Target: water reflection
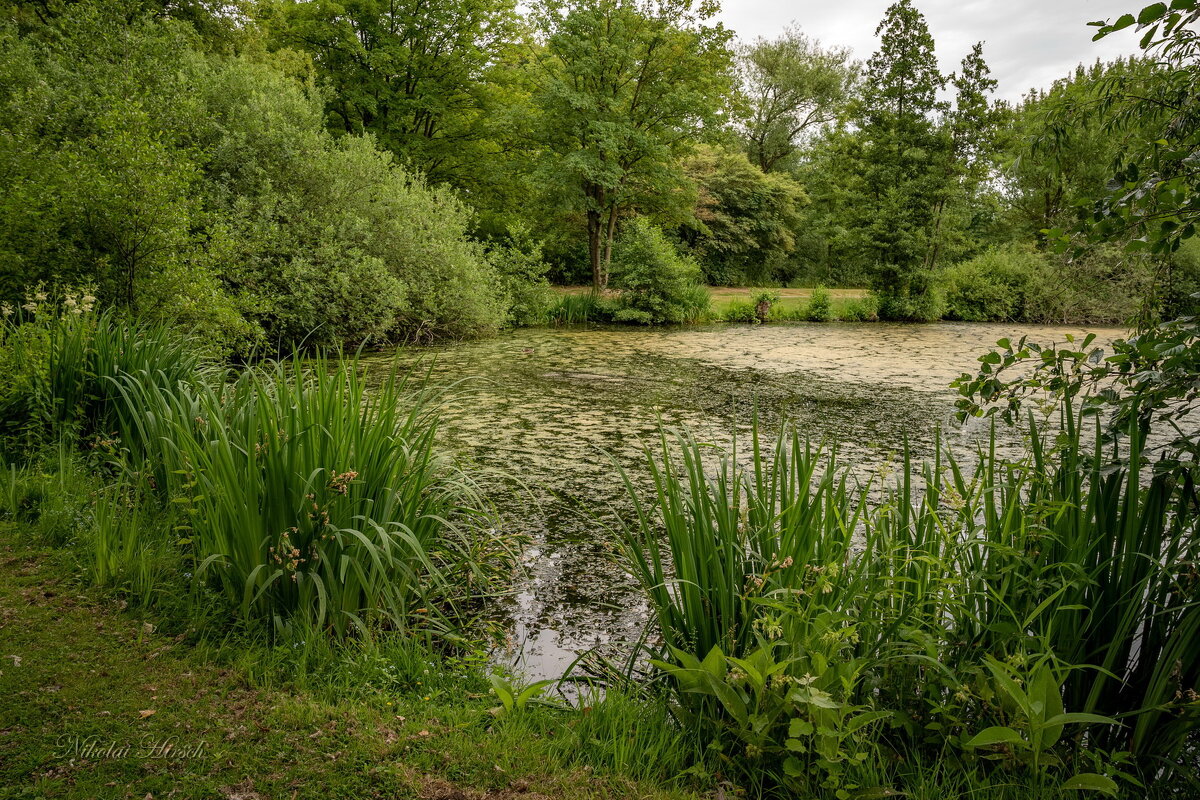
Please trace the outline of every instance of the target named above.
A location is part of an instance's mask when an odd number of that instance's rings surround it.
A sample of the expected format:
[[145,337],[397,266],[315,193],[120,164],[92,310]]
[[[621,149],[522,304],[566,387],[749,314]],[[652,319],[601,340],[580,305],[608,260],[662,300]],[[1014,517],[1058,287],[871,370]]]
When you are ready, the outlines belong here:
[[[736,436],[744,437],[755,414],[770,428],[785,418],[814,440],[837,441],[840,457],[864,475],[891,464],[907,439],[919,457],[932,451],[935,429],[944,425],[949,446],[965,452],[985,429],[979,422],[962,427],[951,425],[954,395],[947,385],[962,372],[975,370],[978,356],[999,338],[1026,335],[1037,342],[1063,341],[1066,333],[1080,334],[1079,329],[995,324],[894,325],[867,324],[724,326],[669,330],[587,328],[518,330],[493,340],[398,353],[401,361],[426,364],[433,382],[446,385],[465,380],[446,402],[442,436],[466,461],[504,476],[493,496],[508,526],[529,536],[533,544],[524,556],[528,577],[511,602],[512,648],[506,656],[531,678],[555,677],[584,649],[637,641],[646,609],[634,586],[607,557],[605,520],[610,510],[622,508],[625,496],[616,464],[641,479],[644,444],[655,442],[660,423],[688,426],[699,439],[728,446]],[[1104,342],[1122,333],[1112,328],[1091,330]]]

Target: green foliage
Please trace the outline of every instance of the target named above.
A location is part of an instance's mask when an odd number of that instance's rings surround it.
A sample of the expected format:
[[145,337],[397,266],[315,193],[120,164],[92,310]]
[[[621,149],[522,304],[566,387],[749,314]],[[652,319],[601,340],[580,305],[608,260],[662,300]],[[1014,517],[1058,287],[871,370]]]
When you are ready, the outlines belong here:
[[1114,171],[1121,187],[1100,200],[1089,213],[1080,213],[1082,231],[1095,241],[1130,238],[1128,249],[1161,255],[1176,251],[1182,242],[1194,236],[1200,217],[1200,194],[1194,162],[1200,146],[1200,115],[1191,100],[1200,71],[1200,37],[1194,25],[1200,17],[1200,4],[1193,0],[1148,4],[1135,16],[1127,13],[1113,23],[1091,23],[1099,28],[1096,40],[1135,25],[1143,32],[1139,45],[1158,66],[1151,79],[1139,85],[1116,82],[1105,86],[1098,102],[1111,116],[1113,128],[1134,138],[1134,144]]
[[613,287],[620,290],[619,300],[613,316],[616,321],[653,324],[690,322],[700,318],[708,311],[709,297],[707,288],[699,284],[700,272],[694,262],[679,255],[675,248],[659,229],[639,218],[626,225],[614,249],[613,264]]
[[1053,280],[1046,257],[1027,248],[1010,247],[991,250],[943,271],[938,277],[946,299],[945,316],[949,319],[973,322],[1018,320],[1023,321],[1041,321],[1036,317],[1043,305],[1046,288]]
[[1152,65],[1138,58],[1078,67],[1072,74],[1056,81],[1048,90],[1030,92],[1015,109],[1008,129],[1002,161],[1008,181],[1004,190],[1006,211],[1019,236],[1029,241],[1045,241],[1045,231],[1070,225],[1080,204],[1093,204],[1107,193],[1107,183],[1112,177],[1112,166],[1125,148],[1125,134],[1114,135],[1111,118],[1097,102],[1108,86],[1121,85],[1135,91],[1155,73]]
[[33,283],[95,285],[98,298],[193,330],[220,348],[245,353],[267,341],[285,350],[292,344],[356,344],[367,339],[461,337],[493,332],[505,319],[499,281],[479,245],[468,240],[471,214],[449,190],[429,188],[360,135],[334,139],[322,125],[322,99],[293,53],[220,56],[205,52],[190,26],[115,4],[82,1],[71,14],[53,16],[32,35],[21,38],[7,21],[0,30],[5,142],[0,151],[4,190],[0,208],[0,295],[17,304]]
[[876,33],[880,36],[879,50],[870,59],[859,105],[861,128],[847,152],[862,177],[853,190],[848,227],[856,248],[869,255],[874,277],[871,283],[880,297],[879,314],[885,319],[926,321],[940,316],[930,277],[938,211],[944,203],[949,189],[949,162],[953,155],[951,135],[933,119],[945,106],[936,96],[946,81],[938,70],[933,41],[922,14],[907,0],[891,4]]
[[793,156],[807,135],[832,122],[843,112],[858,79],[858,65],[850,61],[850,51],[845,48],[825,48],[795,28],[789,28],[775,40],[760,39],[739,48],[737,65],[739,81],[739,112],[745,146],[753,161],[763,172],[770,173],[785,165]]
[[874,294],[879,318],[886,320],[912,322],[932,322],[941,318],[945,308],[943,298],[932,274],[927,273],[909,274],[906,280],[906,286],[902,288],[894,286],[878,288]]
[[549,311],[549,320],[555,324],[576,324],[599,321],[605,316],[608,304],[594,291],[583,293],[564,293],[559,295],[557,300]]
[[547,689],[556,684],[555,680],[545,680],[537,681],[527,684],[516,684],[500,675],[492,674],[488,676],[492,686],[492,692],[500,700],[501,704],[498,708],[498,716],[524,712],[527,708],[534,704],[547,702],[540,697]]
[[[33,392],[23,398],[28,408],[42,410],[40,441],[87,444],[119,470],[114,484],[95,495],[89,509],[64,488],[34,494],[69,504],[61,509],[36,501],[56,540],[71,538],[89,527],[90,572],[99,583],[122,587],[144,605],[186,570],[197,607],[210,614],[214,588],[243,619],[275,627],[345,635],[377,628],[422,629],[456,639],[477,613],[480,598],[506,577],[511,564],[506,542],[486,525],[486,511],[472,484],[436,453],[433,443],[436,429],[429,396],[395,376],[368,389],[355,362],[307,363],[298,360],[235,376],[202,370],[190,345],[161,327],[122,323],[109,312],[57,315],[38,307],[35,321],[6,327],[5,337],[25,343],[24,329],[43,331],[44,371],[16,387]],[[29,491],[13,485],[8,490],[9,513],[23,513]],[[67,479],[74,471],[61,465],[55,474]]]
[[441,0],[432,4],[415,0],[385,3],[374,0],[283,2],[267,8],[265,24],[274,43],[311,52],[318,75],[331,89],[324,112],[331,131],[347,134],[373,133],[379,144],[428,176],[431,181],[469,185],[480,158],[491,155],[486,122],[502,100],[502,78],[496,64],[497,53],[510,44],[515,22],[512,0]]
[[844,303],[838,313],[838,319],[842,321],[854,322],[873,321],[877,319],[877,310],[874,298],[869,298],[851,300]]
[[543,259],[541,243],[533,239],[527,229],[518,228],[511,231],[508,241],[493,246],[488,254],[489,260],[499,276],[502,288],[507,297],[508,309],[508,322],[513,325],[522,326],[545,324],[551,316],[554,297],[550,285],[545,276],[548,266]]
[[80,441],[103,441],[114,435],[119,425],[117,381],[127,375],[142,375],[168,385],[196,376],[202,361],[195,344],[160,325],[122,321],[111,311],[93,312],[94,297],[82,291],[68,291],[57,299],[38,289],[30,295],[19,314],[0,322],[0,362],[14,365],[0,386],[0,408],[4,409],[5,446],[29,452],[64,436]]
[[767,322],[771,315],[772,308],[780,299],[780,293],[772,289],[762,289],[755,292],[751,297],[751,302],[754,308],[755,317],[757,322],[763,323]]
[[823,287],[819,286],[813,290],[805,311],[806,318],[810,321],[817,322],[828,322],[834,319],[831,294]]
[[429,627],[448,634],[468,620],[474,595],[466,587],[490,585],[492,558],[505,558],[496,538],[477,534],[482,509],[469,483],[440,461],[433,448],[434,422],[426,409],[427,399],[394,376],[369,392],[354,363],[308,365],[297,361],[261,372],[245,372],[231,385],[154,386],[132,377],[121,382],[122,397],[131,416],[132,438],[142,440],[159,491],[184,503],[197,576],[215,583],[242,617],[342,635],[382,625],[390,628]]
[[535,7],[531,17],[546,45],[537,58],[540,88],[536,100],[541,112],[544,172],[569,204],[583,214],[586,222],[594,288],[604,288],[618,221],[633,206],[654,206],[672,202],[682,181],[677,160],[709,124],[714,124],[730,82],[727,70],[730,57],[725,45],[728,35],[721,26],[708,23],[716,10],[711,4],[680,0],[583,2],[579,0],[542,0]]
[[755,324],[759,322],[756,306],[753,302],[745,300],[735,299],[724,310],[721,317],[724,321],[732,323]]
[[[853,791],[879,786],[867,763],[889,760],[892,748],[1011,775],[1048,791],[1061,786],[1109,791],[1123,776],[1115,752],[1130,752],[1144,777],[1169,764],[1184,774],[1188,738],[1199,720],[1194,701],[1176,687],[1192,685],[1198,658],[1193,631],[1200,618],[1193,587],[1181,589],[1178,569],[1196,556],[1196,515],[1186,486],[1163,475],[1143,485],[1138,471],[1113,462],[1101,447],[1089,452],[1069,407],[1053,445],[1032,425],[1027,457],[1007,462],[991,446],[971,465],[941,453],[922,466],[905,459],[895,486],[853,485],[837,462],[785,431],[771,449],[752,437],[749,458],[731,452],[715,459],[685,434],[663,438],[660,453],[647,453],[657,491],[646,505],[629,484],[636,514],[621,534],[626,564],[649,598],[664,642],[657,665],[670,676],[680,714],[716,740],[746,781],[803,794],[829,787]],[[1136,432],[1129,438],[1128,460],[1137,465],[1144,447]],[[888,735],[869,727],[886,716]]]
[[697,187],[698,195],[694,216],[680,230],[680,236],[703,267],[706,282],[712,285],[743,285],[779,280],[787,258],[794,248],[795,231],[800,222],[799,209],[808,202],[801,187],[785,175],[763,173],[740,153],[709,147],[702,147],[682,162],[684,170]]

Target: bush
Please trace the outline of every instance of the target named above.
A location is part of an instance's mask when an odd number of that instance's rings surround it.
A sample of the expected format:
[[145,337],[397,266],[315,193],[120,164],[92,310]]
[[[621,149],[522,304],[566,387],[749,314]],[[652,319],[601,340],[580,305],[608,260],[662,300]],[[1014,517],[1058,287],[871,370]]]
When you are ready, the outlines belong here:
[[639,218],[627,223],[614,248],[611,272],[613,288],[620,290],[619,302],[613,316],[616,321],[646,324],[681,323],[698,319],[708,309],[709,299],[707,289],[700,284],[700,271],[694,262],[681,256],[658,228]]
[[751,302],[754,307],[756,320],[761,323],[765,323],[770,319],[773,307],[779,302],[781,296],[779,291],[772,289],[759,289],[751,297]]
[[549,320],[555,294],[545,276],[548,268],[542,256],[542,244],[534,239],[525,227],[510,229],[508,242],[493,246],[488,254],[489,260],[499,277],[508,304],[507,319],[509,324],[517,326],[545,325]]
[[813,290],[806,309],[806,317],[809,321],[818,322],[830,322],[833,318],[832,298],[828,290],[823,287],[819,286]]
[[939,274],[938,285],[946,300],[945,316],[949,319],[978,322],[1007,320],[1034,323],[1097,323],[1126,321],[1138,313],[1153,284],[1151,267],[1145,258],[1125,252],[1122,248],[1106,245],[1092,247],[1080,254],[1064,255],[1041,253],[1018,244],[990,250]]
[[289,52],[235,56],[209,54],[187,25],[136,12],[131,5],[90,1],[73,4],[71,14],[53,15],[36,36],[18,36],[15,24],[0,25],[0,138],[13,145],[0,151],[0,298],[16,305],[32,283],[92,285],[102,304],[124,306],[147,318],[187,327],[219,349],[244,354],[267,341],[286,351],[293,344],[342,346],[383,339],[463,338],[493,332],[506,321],[504,287],[481,246],[467,235],[473,215],[449,190],[428,187],[367,136],[333,136],[325,127],[324,95],[300,78],[305,68]]
[[884,290],[876,291],[874,297],[878,317],[882,320],[912,322],[931,322],[941,318],[944,310],[944,302],[940,289],[928,275],[919,275],[912,278],[906,287],[894,291]]
[[1038,304],[1041,291],[1048,278],[1048,266],[1044,257],[1031,249],[1015,245],[994,249],[949,268],[940,274],[939,280],[946,302],[945,318],[971,322],[1030,320],[1030,304]]
[[722,313],[721,318],[725,322],[745,324],[754,324],[759,322],[756,309],[754,302],[745,300],[734,299]]
[[875,298],[870,296],[862,299],[855,299],[845,302],[838,314],[838,319],[842,321],[851,322],[874,321],[878,319]]

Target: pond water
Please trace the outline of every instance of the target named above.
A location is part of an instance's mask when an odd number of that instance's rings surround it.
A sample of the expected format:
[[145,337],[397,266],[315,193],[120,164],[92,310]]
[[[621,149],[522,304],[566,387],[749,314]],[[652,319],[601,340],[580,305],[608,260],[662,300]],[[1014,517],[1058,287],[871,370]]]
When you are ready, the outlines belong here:
[[[929,455],[939,427],[948,446],[966,453],[987,429],[983,423],[954,424],[952,380],[965,371],[975,372],[978,357],[1002,337],[1061,342],[1078,328],[997,324],[902,325],[866,323],[699,327],[680,329],[595,328],[521,329],[490,340],[429,349],[403,349],[395,355],[404,363],[422,363],[434,383],[453,387],[443,411],[442,438],[470,467],[497,475],[493,497],[506,527],[530,537],[518,590],[507,604],[511,645],[498,656],[532,679],[559,676],[578,654],[594,647],[616,650],[638,640],[645,623],[645,607],[635,587],[608,555],[605,517],[627,504],[618,464],[638,482],[645,476],[643,445],[654,445],[661,423],[688,426],[697,439],[727,446],[748,431],[755,414],[772,431],[785,419],[815,442],[836,442],[841,460],[864,475],[888,468],[908,440],[916,456]],[[1102,343],[1122,334],[1117,328],[1092,328]],[[380,357],[381,369],[392,359]]]

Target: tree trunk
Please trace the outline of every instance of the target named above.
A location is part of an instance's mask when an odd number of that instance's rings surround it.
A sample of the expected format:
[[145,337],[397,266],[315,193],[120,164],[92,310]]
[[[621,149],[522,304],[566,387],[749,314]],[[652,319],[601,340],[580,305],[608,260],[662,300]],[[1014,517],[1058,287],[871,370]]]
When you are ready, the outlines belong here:
[[593,290],[599,291],[603,289],[603,277],[601,251],[601,225],[600,212],[596,210],[588,210],[586,215],[588,228],[589,254],[592,271]]
[[605,246],[604,257],[602,267],[602,288],[607,285],[612,257],[613,246],[615,238],[617,215],[617,210],[615,204],[609,211],[609,215],[605,237]]
[[936,268],[937,261],[940,255],[941,243],[940,238],[945,206],[946,202],[944,198],[937,203],[935,215],[935,221],[932,238],[931,246],[927,260],[926,267],[930,272]]

